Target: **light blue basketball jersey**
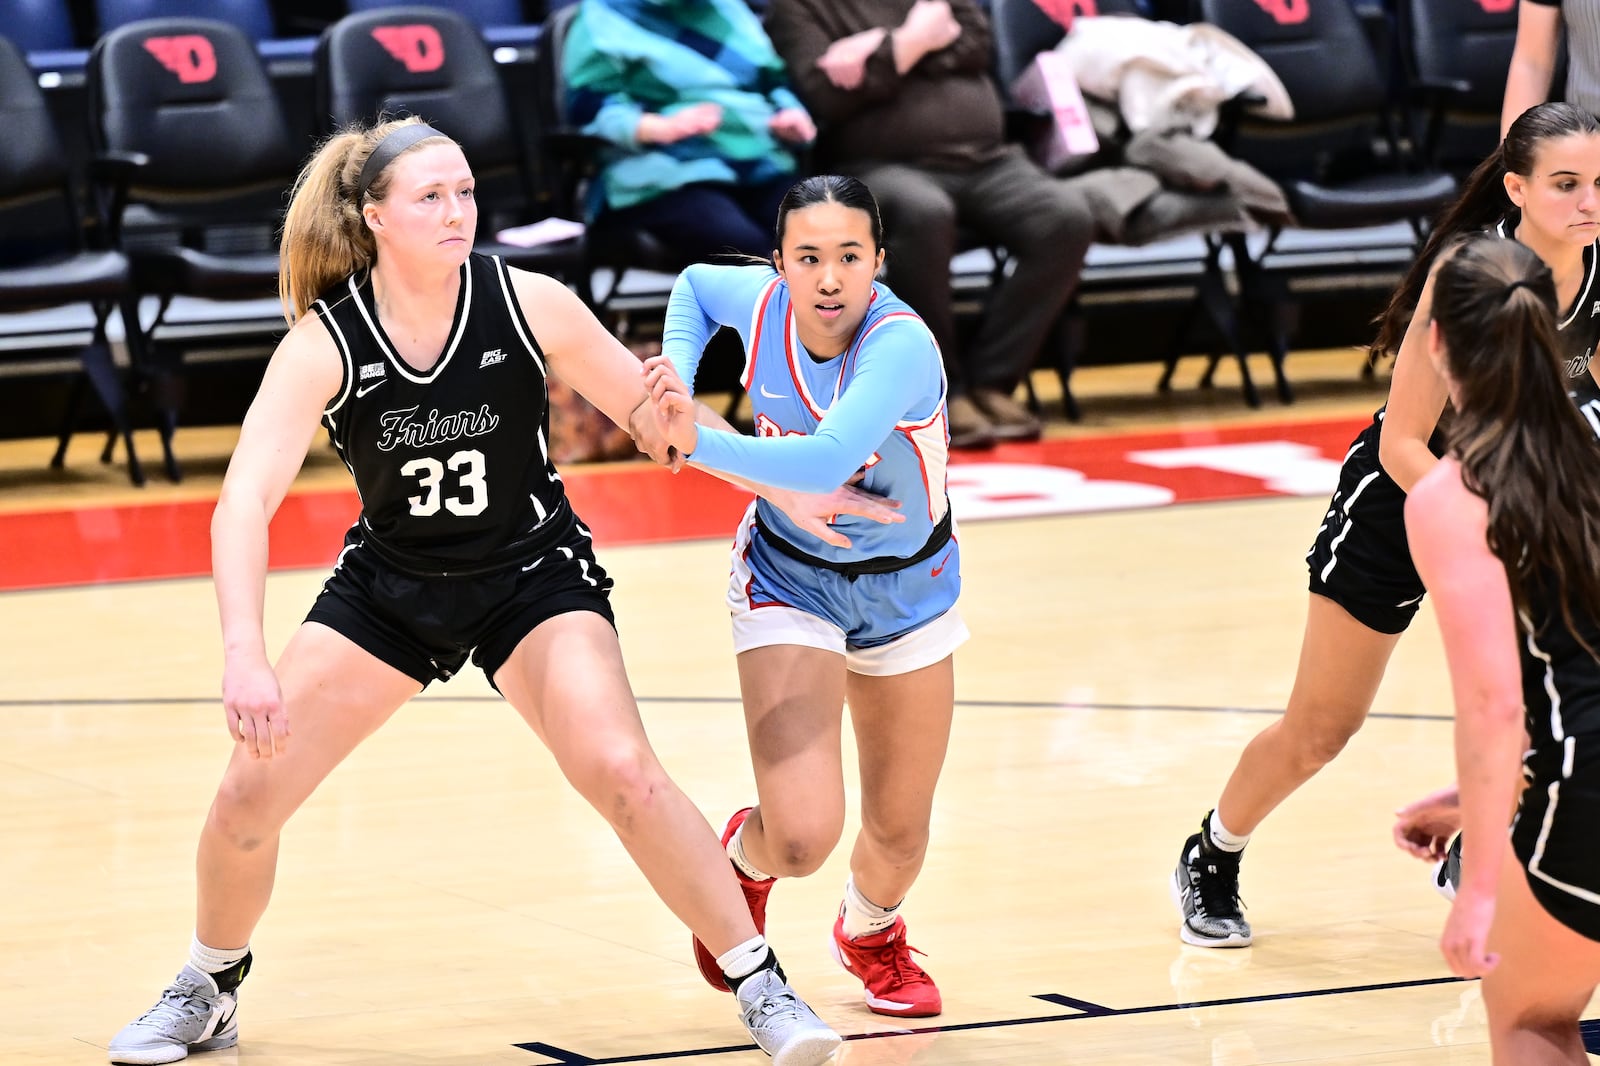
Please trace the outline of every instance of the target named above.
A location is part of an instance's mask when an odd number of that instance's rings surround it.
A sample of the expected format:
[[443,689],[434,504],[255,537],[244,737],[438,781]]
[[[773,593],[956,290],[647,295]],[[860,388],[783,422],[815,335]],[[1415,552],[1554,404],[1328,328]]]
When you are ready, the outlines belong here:
[[[871,411],[889,429],[885,437],[849,460],[865,472],[862,489],[900,501],[906,522],[886,525],[846,515],[833,524],[854,542],[848,550],[827,545],[796,527],[784,514],[761,499],[758,504],[760,518],[773,532],[811,555],[837,562],[916,555],[945,516],[948,444],[945,380],[938,346],[921,318],[882,284],[875,284],[869,312],[844,354],[820,362],[800,344],[787,283],[772,271],[758,268],[696,266],[687,286],[680,279],[664,348],[685,380],[691,381],[705,340],[682,328],[685,294],[698,303],[708,328],[714,321],[738,329],[747,354],[741,380],[751,400],[757,437],[776,438],[814,435],[857,376],[872,368],[876,382],[895,380],[902,396],[917,393],[903,411]],[[827,491],[843,481],[810,484],[791,465],[802,456],[746,439],[737,464],[722,454],[721,443],[708,465],[763,483]],[[696,461],[709,451],[704,432]]]

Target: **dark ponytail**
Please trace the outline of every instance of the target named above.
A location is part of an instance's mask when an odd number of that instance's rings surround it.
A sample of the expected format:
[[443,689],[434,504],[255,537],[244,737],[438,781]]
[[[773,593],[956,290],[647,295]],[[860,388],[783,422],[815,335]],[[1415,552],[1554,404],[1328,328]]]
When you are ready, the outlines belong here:
[[1600,487],[1593,473],[1599,453],[1592,432],[1567,395],[1557,323],[1557,299],[1551,270],[1534,252],[1518,242],[1473,235],[1447,250],[1435,276],[1432,313],[1444,343],[1448,372],[1457,393],[1457,415],[1450,428],[1450,449],[1461,464],[1464,483],[1488,503],[1488,545],[1505,568],[1516,607],[1524,613],[1537,593],[1558,598],[1563,619],[1582,643],[1584,639],[1574,619],[1574,604],[1589,618],[1600,614]]

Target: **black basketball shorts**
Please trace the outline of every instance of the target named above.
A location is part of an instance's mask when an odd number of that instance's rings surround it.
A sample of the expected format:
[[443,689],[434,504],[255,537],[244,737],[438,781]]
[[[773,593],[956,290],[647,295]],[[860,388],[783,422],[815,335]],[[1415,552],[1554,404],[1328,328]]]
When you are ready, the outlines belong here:
[[1383,470],[1378,457],[1379,427],[1375,423],[1356,438],[1341,468],[1339,482],[1308,556],[1310,591],[1333,600],[1364,625],[1380,633],[1395,634],[1405,631],[1417,612],[1425,591],[1411,559],[1404,523],[1405,493]]
[[385,561],[353,528],[332,574],[305,619],[331,627],[379,659],[425,685],[434,680],[449,680],[470,658],[491,680],[526,634],[551,617],[575,611],[592,611],[616,626],[608,595],[614,583],[596,561],[590,539],[577,531],[576,522],[569,538],[544,554],[493,572],[474,576],[426,576],[405,572]]
[[1600,850],[1595,847],[1595,827],[1600,824],[1600,758],[1595,755],[1600,739],[1590,735],[1567,739],[1575,747],[1569,773],[1563,777],[1564,750],[1553,750],[1544,758],[1530,754],[1529,764],[1539,764],[1521,798],[1512,833],[1512,848],[1527,872],[1527,882],[1535,899],[1557,921],[1588,939],[1600,942]]

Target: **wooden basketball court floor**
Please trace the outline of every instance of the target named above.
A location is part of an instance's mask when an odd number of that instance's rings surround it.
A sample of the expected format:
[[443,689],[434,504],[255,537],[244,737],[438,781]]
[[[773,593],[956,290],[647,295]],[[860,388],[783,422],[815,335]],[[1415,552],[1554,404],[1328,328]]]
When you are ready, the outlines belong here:
[[[835,968],[825,948],[846,871],[847,844],[815,876],[777,886],[767,930],[794,984],[848,1040],[837,1056],[847,1066],[998,1064],[1480,1064],[1489,1062],[1479,985],[1451,979],[1434,946],[1448,906],[1430,890],[1427,870],[1389,843],[1393,808],[1452,779],[1449,689],[1432,616],[1426,610],[1401,645],[1370,722],[1338,760],[1279,810],[1254,838],[1242,885],[1257,940],[1249,950],[1209,951],[1181,945],[1167,885],[1180,844],[1215,798],[1243,744],[1280,709],[1293,677],[1306,596],[1303,555],[1325,507],[1326,492],[965,523],[963,610],[975,637],[957,656],[958,711],[926,868],[902,913],[946,1000],[941,1018],[899,1023],[867,1013],[856,981]],[[427,690],[341,768],[286,830],[275,900],[254,940],[255,969],[241,992],[241,1046],[195,1060],[268,1066],[467,1066],[478,1063],[759,1065],[727,996],[704,987],[690,960],[687,935],[651,893],[599,818],[565,785],[535,738],[472,672]],[[183,961],[192,927],[194,840],[229,748],[218,701],[220,650],[209,582],[185,577],[0,592],[0,1063],[97,1063],[115,1029],[147,1007]],[[716,826],[754,796],[723,606],[727,536],[600,549],[613,575],[625,654],[648,728],[665,764]],[[1070,445],[1155,427],[1204,438],[1207,426],[1283,427],[1341,416],[1344,441],[1381,397],[1381,386],[1354,385],[1355,355],[1340,352],[1325,388],[1303,380],[1301,404],[1246,417],[1229,393],[1196,408],[1100,397],[1086,427],[1054,431]],[[92,466],[90,442],[65,478],[36,473],[45,445],[5,445],[0,518],[59,509],[94,527],[102,505],[205,500],[229,445],[190,431],[191,481],[132,493]],[[267,636],[279,648],[309,605],[324,571],[301,568],[269,577]]]

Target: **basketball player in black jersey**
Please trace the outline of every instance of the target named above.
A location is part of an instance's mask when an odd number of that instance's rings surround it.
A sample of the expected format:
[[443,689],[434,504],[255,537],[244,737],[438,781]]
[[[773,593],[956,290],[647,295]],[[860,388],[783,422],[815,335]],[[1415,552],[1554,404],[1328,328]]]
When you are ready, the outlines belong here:
[[[1470,845],[1463,853],[1461,879],[1440,948],[1456,975],[1482,978],[1494,1063],[1506,1066],[1587,1063],[1578,1021],[1600,981],[1600,853],[1594,835],[1600,820],[1600,537],[1600,489],[1589,423],[1569,406],[1560,369],[1566,361],[1556,328],[1557,289],[1549,269],[1529,248],[1476,236],[1444,254],[1433,279],[1428,351],[1446,379],[1454,411],[1448,454],[1415,484],[1404,509],[1412,554],[1435,603],[1455,693],[1459,817]],[[1518,808],[1507,848],[1506,811]]]
[[1586,112],[1560,102],[1533,107],[1513,124],[1503,145],[1473,172],[1459,200],[1443,215],[1380,320],[1374,352],[1396,354],[1388,402],[1352,444],[1341,469],[1339,483],[1309,556],[1311,598],[1296,677],[1283,717],[1258,734],[1244,750],[1217,804],[1183,847],[1170,884],[1181,914],[1180,937],[1190,945],[1239,948],[1253,941],[1239,896],[1240,858],[1252,831],[1283,801],[1341,751],[1366,718],[1394,647],[1415,614],[1425,590],[1408,553],[1403,516],[1405,492],[1438,461],[1443,445],[1438,429],[1447,398],[1445,386],[1428,359],[1424,344],[1431,297],[1427,271],[1446,242],[1482,230],[1523,243],[1549,264],[1561,299],[1560,350],[1573,402],[1593,414],[1594,433],[1600,437],[1600,394],[1591,363],[1600,330],[1600,255],[1600,122]]
[[[162,1063],[237,1043],[236,992],[251,963],[248,940],[270,899],[281,827],[336,765],[428,682],[447,679],[471,658],[550,749],[564,774],[607,820],[664,902],[717,956],[750,1034],[782,1066],[816,1066],[840,1041],[791,990],[754,924],[715,832],[663,770],[649,745],[627,680],[608,600],[611,581],[592,554],[590,533],[571,510],[548,452],[547,371],[560,377],[620,425],[659,441],[641,366],[561,283],[471,253],[476,222],[472,174],[457,144],[414,119],[336,134],[308,161],[295,187],[283,235],[281,290],[292,327],[275,353],[242,428],[212,521],[213,565],[225,647],[223,699],[235,749],[201,835],[198,860],[198,920],[190,959],[156,1006],[118,1033],[108,1049],[113,1062]],[[268,522],[290,486],[321,422],[352,472],[363,504],[331,577],[275,666],[268,662],[262,623]],[[781,507],[818,524],[840,509],[888,520],[893,508],[864,494],[845,490],[819,498],[779,494]]]

